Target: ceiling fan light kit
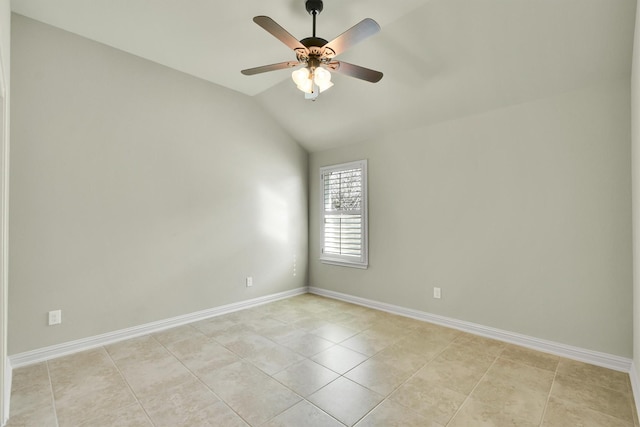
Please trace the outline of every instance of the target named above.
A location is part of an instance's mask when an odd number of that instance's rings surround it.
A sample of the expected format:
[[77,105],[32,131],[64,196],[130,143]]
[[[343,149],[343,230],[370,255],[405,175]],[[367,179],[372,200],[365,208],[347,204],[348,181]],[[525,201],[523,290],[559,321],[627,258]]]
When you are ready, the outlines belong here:
[[305,98],[315,100],[319,94],[333,86],[330,70],[334,72],[374,83],[379,82],[384,73],[341,61],[334,60],[334,58],[356,44],[379,31],[381,27],[372,19],[366,18],[328,43],[324,38],[316,37],[316,17],[323,9],[323,0],[306,0],[305,8],[313,18],[313,36],[298,40],[272,19],[266,16],[255,16],[253,21],[293,50],[296,55],[297,61],[289,61],[248,69],[240,71],[245,75],[253,75],[283,69],[297,67],[292,73],[292,78],[298,89],[305,93]]

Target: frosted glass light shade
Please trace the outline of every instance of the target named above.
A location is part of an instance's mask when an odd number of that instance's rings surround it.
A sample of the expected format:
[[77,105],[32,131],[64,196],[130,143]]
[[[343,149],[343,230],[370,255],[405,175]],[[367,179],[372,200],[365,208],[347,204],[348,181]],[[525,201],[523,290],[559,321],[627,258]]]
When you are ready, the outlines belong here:
[[296,70],[292,72],[292,79],[296,84],[299,90],[308,93],[312,93],[313,87],[313,82],[310,77],[310,73],[309,69],[305,67],[306,68],[301,68]]
[[327,89],[333,86],[333,84],[331,81],[331,73],[324,68],[319,67],[314,70],[314,83],[319,87],[320,93]]
[[299,90],[309,94],[314,93],[314,89],[321,92],[333,86],[331,79],[331,73],[324,68],[316,67],[312,74],[309,68],[300,68],[292,72],[292,78]]

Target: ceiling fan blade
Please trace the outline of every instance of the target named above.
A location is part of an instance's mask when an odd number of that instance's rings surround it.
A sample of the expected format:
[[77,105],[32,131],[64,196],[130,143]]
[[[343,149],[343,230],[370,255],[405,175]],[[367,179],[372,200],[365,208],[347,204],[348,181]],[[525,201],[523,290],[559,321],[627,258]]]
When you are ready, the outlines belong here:
[[381,80],[384,74],[381,72],[341,61],[333,61],[327,65],[328,68],[340,74],[343,74],[348,76],[375,83]]
[[253,18],[253,21],[264,29],[289,47],[293,50],[300,49],[307,50],[307,48],[298,40],[272,19],[266,16],[257,16]]
[[[376,21],[370,18],[366,18],[349,29],[325,45],[325,55],[333,57],[338,55],[350,48],[356,44],[378,32],[380,28]],[[330,51],[326,52],[328,48]],[[329,53],[333,51],[332,55]]]
[[287,61],[289,62],[284,62],[268,65],[247,69],[241,71],[242,74],[247,75],[253,75],[262,73],[272,71],[283,69],[290,68],[300,65],[300,63],[296,61]]

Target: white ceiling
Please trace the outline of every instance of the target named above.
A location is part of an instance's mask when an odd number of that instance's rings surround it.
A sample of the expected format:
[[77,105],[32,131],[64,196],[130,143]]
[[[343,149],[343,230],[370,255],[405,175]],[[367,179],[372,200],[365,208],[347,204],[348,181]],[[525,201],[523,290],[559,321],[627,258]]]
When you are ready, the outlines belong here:
[[314,151],[365,140],[378,135],[451,119],[553,95],[606,81],[630,76],[636,0],[325,0],[323,13],[318,17],[318,36],[330,40],[367,16],[374,19],[382,26],[381,32],[341,55],[339,59],[382,71],[385,75],[381,82],[374,84],[339,75],[334,76],[335,87],[320,95],[316,102],[306,101],[290,79],[290,71],[285,70],[252,76],[240,75],[241,69],[295,59],[294,54],[283,44],[251,21],[254,15],[268,15],[299,39],[311,36],[311,19],[304,7],[304,0],[245,0],[241,1],[181,0],[12,0],[13,11],[254,97],[274,119],[308,150]]

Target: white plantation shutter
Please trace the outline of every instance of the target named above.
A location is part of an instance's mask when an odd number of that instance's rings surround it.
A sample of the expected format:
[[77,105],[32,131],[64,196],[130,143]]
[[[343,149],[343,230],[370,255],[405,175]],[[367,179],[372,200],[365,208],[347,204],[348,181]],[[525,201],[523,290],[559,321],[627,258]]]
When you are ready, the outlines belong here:
[[321,168],[321,222],[321,261],[329,263],[366,268],[367,264],[367,237],[366,160]]

